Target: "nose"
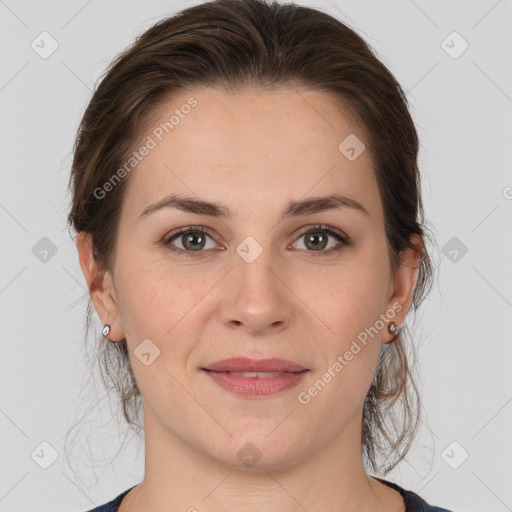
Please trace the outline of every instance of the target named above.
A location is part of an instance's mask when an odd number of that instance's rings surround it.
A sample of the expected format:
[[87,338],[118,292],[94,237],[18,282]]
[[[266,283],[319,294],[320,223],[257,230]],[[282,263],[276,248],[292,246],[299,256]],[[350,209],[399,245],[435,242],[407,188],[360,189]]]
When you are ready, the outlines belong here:
[[221,318],[224,324],[231,328],[242,329],[253,335],[260,334],[275,334],[286,328],[292,320],[293,314],[293,292],[289,274],[283,266],[273,262],[270,250],[264,250],[255,260],[249,263],[241,257],[237,256],[233,258],[233,267],[225,283],[221,308]]

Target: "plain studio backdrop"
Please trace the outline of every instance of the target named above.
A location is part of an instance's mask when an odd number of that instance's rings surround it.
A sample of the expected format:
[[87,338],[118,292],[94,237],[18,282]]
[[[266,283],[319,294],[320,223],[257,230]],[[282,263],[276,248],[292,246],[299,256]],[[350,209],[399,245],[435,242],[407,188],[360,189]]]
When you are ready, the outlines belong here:
[[[411,453],[387,478],[414,491],[433,504],[462,512],[500,512],[512,509],[512,383],[511,379],[512,255],[512,69],[509,58],[512,47],[512,4],[510,0],[461,1],[340,1],[298,2],[319,8],[349,24],[369,42],[405,89],[421,141],[420,159],[426,215],[435,230],[439,246],[434,258],[440,274],[418,320],[415,338],[425,421]],[[85,0],[1,0],[0,7],[1,68],[0,72],[1,146],[0,222],[2,233],[0,276],[0,324],[2,345],[0,411],[1,446],[0,511],[80,512],[111,499],[142,479],[144,450],[140,441],[112,418],[116,413],[116,396],[108,396],[97,378],[92,386],[84,360],[85,281],[80,271],[75,244],[65,227],[69,199],[66,190],[75,132],[98,77],[114,57],[154,22],[198,2],[147,0],[137,2]],[[66,457],[66,438],[71,455]]]

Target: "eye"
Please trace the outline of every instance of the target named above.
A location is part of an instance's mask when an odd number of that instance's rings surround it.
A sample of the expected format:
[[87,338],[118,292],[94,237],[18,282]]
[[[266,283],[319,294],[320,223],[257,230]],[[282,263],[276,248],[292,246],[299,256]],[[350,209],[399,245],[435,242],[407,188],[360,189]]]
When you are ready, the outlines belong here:
[[[188,226],[170,234],[162,243],[171,250],[187,256],[194,256],[194,253],[204,252],[203,249],[208,249],[215,248],[216,245],[207,229],[201,226]],[[181,243],[181,248],[173,245],[174,239]],[[207,246],[207,238],[211,239],[214,245]]]
[[[171,250],[181,255],[190,256],[202,256],[206,249],[218,248],[209,229],[202,226],[188,226],[171,233],[164,239],[162,243]],[[298,240],[305,239],[305,250],[312,256],[327,256],[340,251],[346,247],[352,245],[351,239],[346,235],[335,228],[329,226],[317,225],[300,235]],[[339,242],[329,249],[325,249],[329,244],[329,238],[333,238]],[[182,246],[180,247],[175,245],[175,239]],[[212,240],[208,247],[208,239]]]
[[[311,256],[327,256],[340,251],[346,247],[351,245],[352,243],[349,237],[336,229],[328,226],[321,225],[317,225],[300,235],[299,240],[304,239],[307,252],[311,253]],[[328,237],[333,238],[339,242],[326,251],[325,249],[329,242]]]

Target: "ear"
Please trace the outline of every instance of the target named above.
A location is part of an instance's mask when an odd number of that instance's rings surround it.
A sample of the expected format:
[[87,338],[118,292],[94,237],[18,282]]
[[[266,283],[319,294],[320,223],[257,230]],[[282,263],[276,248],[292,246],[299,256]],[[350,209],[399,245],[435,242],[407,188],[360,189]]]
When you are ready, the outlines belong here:
[[79,258],[80,265],[88,286],[92,302],[102,324],[103,325],[108,324],[112,327],[108,337],[111,341],[118,341],[125,338],[125,333],[119,320],[120,314],[116,294],[111,275],[109,271],[101,270],[97,262],[94,257],[93,250],[92,237],[89,233],[79,232],[76,237],[76,242]]
[[[391,292],[386,304],[386,311],[396,311],[393,321],[399,326],[403,324],[408,313],[418,276],[419,262],[423,245],[421,237],[416,234],[411,234],[410,241],[416,250],[406,247],[401,253],[401,263],[395,275],[391,288]],[[395,336],[389,332],[386,326],[382,336],[382,341],[386,343],[393,341]]]

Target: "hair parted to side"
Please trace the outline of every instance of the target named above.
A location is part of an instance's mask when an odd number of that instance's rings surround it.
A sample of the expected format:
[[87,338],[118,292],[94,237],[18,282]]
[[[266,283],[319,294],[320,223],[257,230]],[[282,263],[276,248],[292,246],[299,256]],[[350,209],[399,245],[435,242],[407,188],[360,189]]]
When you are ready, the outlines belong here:
[[[103,272],[112,268],[119,217],[125,190],[131,176],[127,176],[109,192],[106,200],[97,199],[93,191],[108,181],[130,156],[142,134],[142,130],[172,94],[195,88],[214,87],[227,92],[242,92],[250,88],[273,90],[301,87],[333,94],[364,130],[382,200],[392,273],[399,268],[402,250],[412,246],[408,237],[415,233],[423,239],[417,281],[410,308],[415,311],[432,287],[433,267],[426,245],[430,241],[423,212],[420,177],[417,162],[419,141],[404,92],[392,74],[360,36],[346,25],[326,13],[311,8],[262,0],[215,0],[188,8],[153,25],[110,64],[95,91],[78,128],[69,184],[73,199],[67,221],[75,231],[89,233],[92,238],[95,257]],[[404,325],[393,343],[382,347],[376,375],[363,404],[362,444],[365,468],[384,475],[403,459],[409,450],[420,421],[420,400],[405,350],[414,349],[408,328]],[[115,389],[119,395],[124,417],[130,426],[140,428],[137,419],[141,398],[129,361],[125,340],[113,344],[96,333],[97,356],[106,388]],[[87,308],[86,339],[90,331],[92,308],[90,299]],[[103,278],[99,274],[90,291],[95,289]]]

